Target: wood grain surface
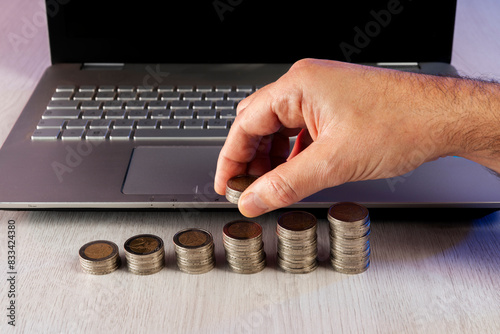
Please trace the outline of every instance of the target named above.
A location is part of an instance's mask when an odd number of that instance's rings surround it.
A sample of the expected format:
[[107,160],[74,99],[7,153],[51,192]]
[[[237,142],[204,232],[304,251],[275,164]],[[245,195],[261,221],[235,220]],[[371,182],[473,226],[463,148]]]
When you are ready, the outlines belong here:
[[[318,239],[320,266],[315,272],[305,275],[288,275],[276,267],[276,221],[279,211],[254,219],[263,226],[265,249],[268,256],[268,267],[258,274],[242,275],[232,273],[225,263],[221,229],[225,223],[242,217],[237,211],[69,212],[45,211],[0,211],[0,333],[500,333],[500,212],[475,210],[405,210],[375,209],[370,211],[372,219],[372,267],[361,275],[345,275],[334,272],[328,261],[328,226],[325,209],[313,211],[319,219]],[[12,1],[0,0],[0,144],[4,140],[43,72],[50,63],[46,26],[41,1],[24,0]],[[500,3],[495,0],[459,0],[453,56],[453,63],[463,75],[500,79],[500,19]],[[125,265],[112,274],[101,276],[85,275],[79,268],[78,249],[91,240],[106,239],[117,243],[124,261],[123,244],[131,235],[149,233],[162,237],[166,246],[166,268],[153,276],[137,276],[127,272]],[[199,227],[211,231],[214,236],[217,264],[215,269],[204,275],[188,275],[176,269],[172,236],[185,227]],[[9,220],[15,221],[16,254],[16,327],[8,325],[9,290],[7,252]]]

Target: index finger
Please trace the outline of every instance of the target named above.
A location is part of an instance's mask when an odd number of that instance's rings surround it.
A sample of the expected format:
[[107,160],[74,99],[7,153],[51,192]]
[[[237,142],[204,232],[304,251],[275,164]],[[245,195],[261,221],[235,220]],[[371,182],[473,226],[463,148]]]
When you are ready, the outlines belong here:
[[[214,186],[216,192],[222,195],[225,193],[225,187],[227,182],[230,178],[239,174],[245,174],[249,163],[253,160],[263,137],[276,133],[283,127],[303,127],[303,120],[300,113],[300,120],[290,121],[288,106],[291,100],[289,94],[280,94],[278,82],[267,86],[251,95],[248,99],[241,102],[242,108],[238,110],[238,114],[230,130],[225,143],[219,155],[216,172]],[[297,110],[294,110],[294,115],[297,116]]]

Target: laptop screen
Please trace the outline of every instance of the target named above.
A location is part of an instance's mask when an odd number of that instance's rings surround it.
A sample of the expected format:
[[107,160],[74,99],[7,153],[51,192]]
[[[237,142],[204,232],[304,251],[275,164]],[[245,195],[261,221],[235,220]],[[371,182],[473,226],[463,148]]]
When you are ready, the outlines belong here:
[[456,0],[418,0],[321,1],[203,0],[197,1],[147,0],[128,2],[113,0],[46,0],[52,58],[53,63],[71,62],[82,63],[104,62],[117,63],[290,63],[305,57],[332,59],[353,62],[402,62],[433,61],[450,62],[455,18]]

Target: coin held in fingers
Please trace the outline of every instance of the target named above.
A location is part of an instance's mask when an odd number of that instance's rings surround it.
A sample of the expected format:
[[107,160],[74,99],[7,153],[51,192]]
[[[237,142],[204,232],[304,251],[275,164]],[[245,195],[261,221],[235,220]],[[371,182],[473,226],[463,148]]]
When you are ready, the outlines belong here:
[[238,204],[238,201],[241,195],[258,177],[251,175],[238,175],[228,180],[226,187],[226,199],[230,202],[234,204]]

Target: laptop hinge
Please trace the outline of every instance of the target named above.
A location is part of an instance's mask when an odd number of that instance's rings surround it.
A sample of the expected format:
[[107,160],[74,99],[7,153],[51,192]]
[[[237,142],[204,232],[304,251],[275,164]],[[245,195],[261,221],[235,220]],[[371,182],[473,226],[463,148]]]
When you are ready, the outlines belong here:
[[122,70],[126,64],[122,63],[83,63],[82,67],[80,68],[83,70]]

